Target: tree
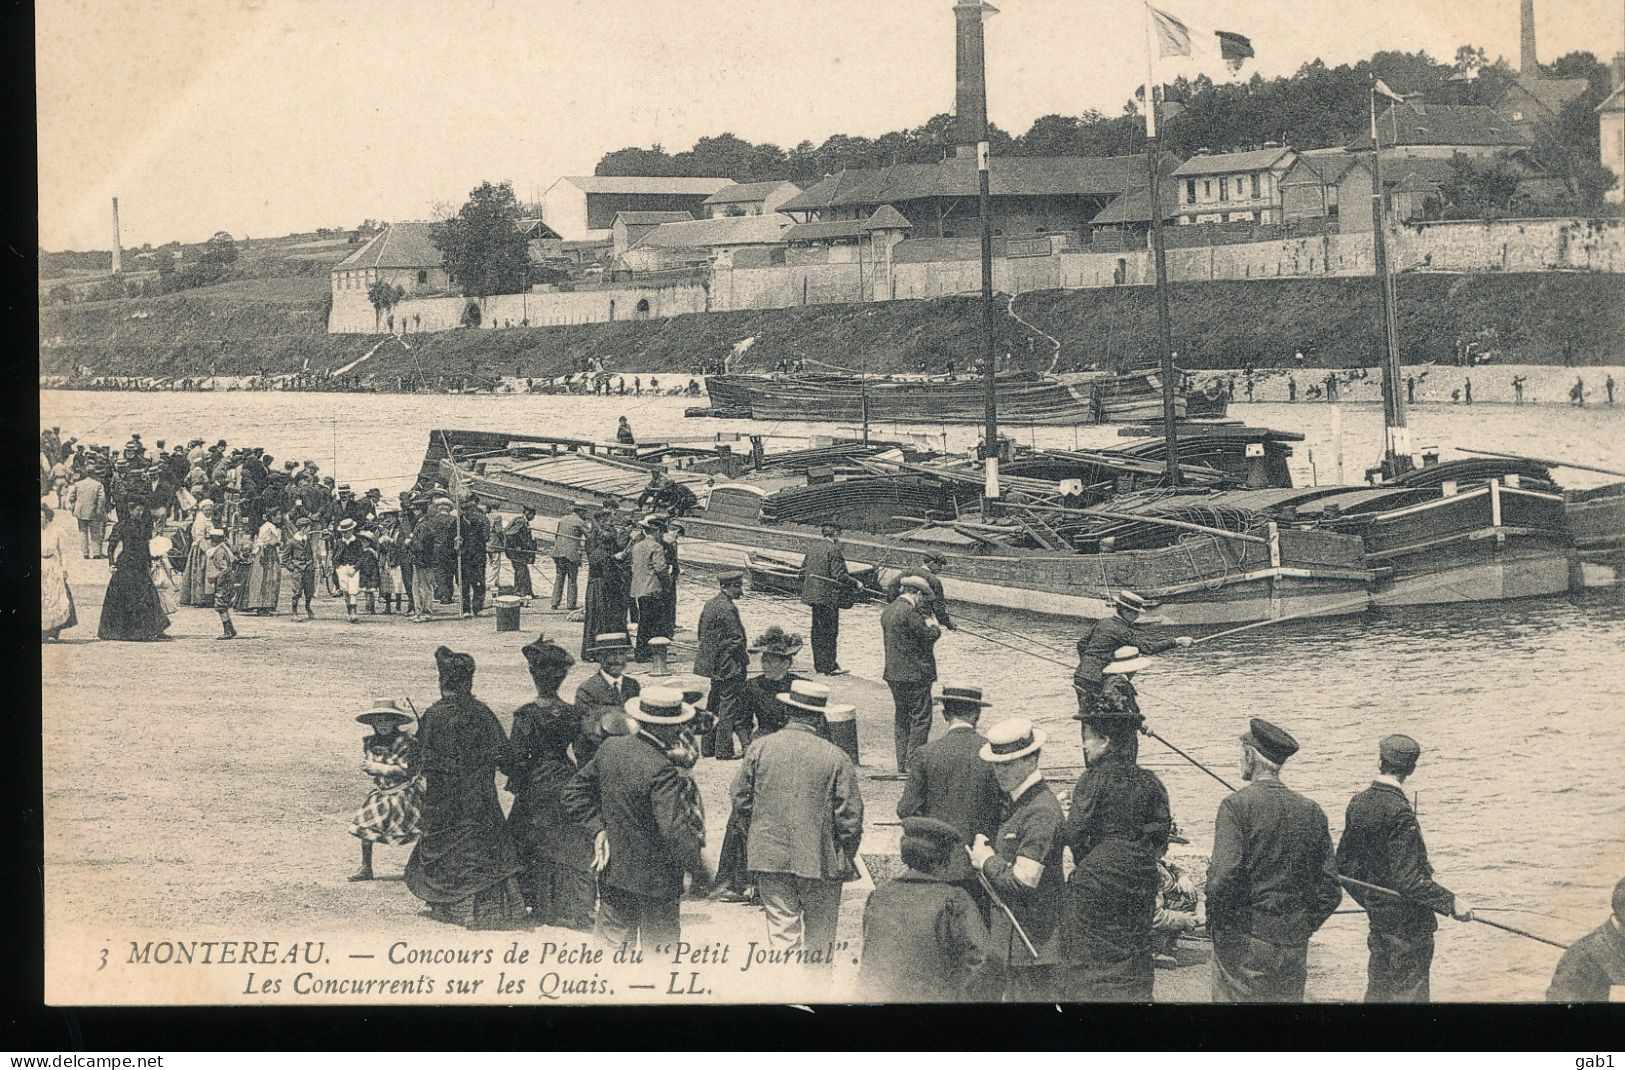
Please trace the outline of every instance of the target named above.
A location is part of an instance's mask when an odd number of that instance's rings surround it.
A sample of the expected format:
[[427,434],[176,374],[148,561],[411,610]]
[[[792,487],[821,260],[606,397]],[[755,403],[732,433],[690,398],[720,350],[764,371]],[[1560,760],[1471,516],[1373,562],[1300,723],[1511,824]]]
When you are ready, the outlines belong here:
[[218,231],[205,243],[200,256],[200,262],[223,276],[238,261],[238,252],[234,238],[228,232]]
[[482,297],[494,294],[523,292],[529,289],[531,278],[527,242],[517,226],[521,213],[511,182],[493,185],[488,180],[470,192],[469,199],[454,216],[433,224],[430,229],[431,240],[441,252],[443,264],[452,280],[466,296]]
[[1464,74],[1488,66],[1488,61],[1485,50],[1482,46],[1464,45],[1458,47],[1455,54],[1453,66],[1455,72]]
[[375,329],[377,328],[382,315],[393,308],[405,295],[404,288],[380,280],[370,286],[367,293],[368,298],[375,310]]

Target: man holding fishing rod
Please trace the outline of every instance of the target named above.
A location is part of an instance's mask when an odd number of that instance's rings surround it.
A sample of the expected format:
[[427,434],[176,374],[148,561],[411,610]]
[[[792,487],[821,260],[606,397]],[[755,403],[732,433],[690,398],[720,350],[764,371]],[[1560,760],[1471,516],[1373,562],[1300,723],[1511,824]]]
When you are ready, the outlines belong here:
[[1114,616],[1094,622],[1076,644],[1079,661],[1073,680],[1077,695],[1079,715],[1086,715],[1092,712],[1101,695],[1106,667],[1113,661],[1118,649],[1127,646],[1137,647],[1142,654],[1157,654],[1176,647],[1190,647],[1194,641],[1189,635],[1167,640],[1153,640],[1142,636],[1134,625],[1149,604],[1145,597],[1124,589],[1114,597],[1116,610]]
[[1472,921],[1472,913],[1450,892],[1435,881],[1419,825],[1402,786],[1414,771],[1422,750],[1410,736],[1397,734],[1384,737],[1379,744],[1379,775],[1368,788],[1351,798],[1337,852],[1338,871],[1342,876],[1395,891],[1405,898],[1375,894],[1353,883],[1350,893],[1368,913],[1370,923],[1367,1002],[1429,1002],[1430,972],[1438,914],[1447,914],[1462,922]]

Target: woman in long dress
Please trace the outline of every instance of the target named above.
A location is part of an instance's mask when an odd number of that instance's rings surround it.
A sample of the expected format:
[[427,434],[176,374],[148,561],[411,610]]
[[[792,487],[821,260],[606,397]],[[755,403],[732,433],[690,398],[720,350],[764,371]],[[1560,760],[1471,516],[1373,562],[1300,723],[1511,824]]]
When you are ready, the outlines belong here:
[[208,532],[214,525],[215,503],[209,499],[203,499],[198,504],[190,525],[191,542],[181,579],[179,595],[180,604],[184,606],[207,607],[212,605],[212,594],[207,588],[205,577],[207,555],[209,547]]
[[59,638],[60,632],[77,624],[77,617],[67,576],[66,563],[67,543],[60,530],[54,526],[55,512],[42,501],[41,508],[40,576],[42,603],[42,639],[53,641]]
[[595,898],[593,869],[594,833],[567,815],[560,799],[564,786],[578,770],[567,749],[581,731],[582,710],[558,697],[558,689],[575,660],[559,645],[543,638],[522,648],[538,695],[514,712],[511,739],[501,769],[508,777],[507,788],[515,797],[507,822],[526,868],[520,882],[534,923],[591,931]]
[[1075,789],[1062,835],[1077,864],[1065,887],[1061,927],[1064,992],[1069,1000],[1150,1002],[1154,985],[1153,923],[1160,880],[1156,861],[1169,840],[1171,817],[1166,790],[1156,775],[1136,765],[1140,714],[1100,708],[1081,715],[1086,768]]
[[151,575],[150,541],[152,536],[152,523],[146,503],[128,496],[118,504],[119,519],[110,536],[108,554],[112,573],[107,587],[98,628],[98,637],[103,640],[146,641],[170,638],[164,634],[170,623],[163,611]]
[[246,596],[246,608],[258,615],[271,615],[278,611],[282,570],[280,552],[282,536],[278,522],[280,518],[278,511],[273,509],[267,512],[252,545],[252,560]]
[[431,917],[476,929],[510,927],[525,917],[525,905],[517,878],[522,866],[498,799],[494,775],[508,743],[495,713],[471,694],[475,665],[473,657],[441,647],[435,651],[442,698],[423,712],[417,734],[420,774],[424,781],[419,839],[405,870],[405,883],[413,895],[430,905]]
[[584,601],[584,622],[581,660],[593,662],[592,647],[597,635],[623,633],[628,630],[627,596],[629,573],[625,566],[626,552],[617,533],[602,514],[594,522],[585,540],[588,568],[588,579]]

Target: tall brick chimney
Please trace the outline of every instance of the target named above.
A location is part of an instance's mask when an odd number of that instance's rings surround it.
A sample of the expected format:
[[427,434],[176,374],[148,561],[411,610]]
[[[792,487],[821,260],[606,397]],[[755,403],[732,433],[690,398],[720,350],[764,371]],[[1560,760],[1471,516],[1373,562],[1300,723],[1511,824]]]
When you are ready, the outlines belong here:
[[956,0],[954,11],[956,22],[956,92],[952,136],[956,156],[974,157],[977,144],[982,140],[986,123],[986,89],[983,24],[986,16],[996,13],[997,9],[979,0]]
[[118,200],[115,196],[112,201],[113,242],[112,251],[112,271],[116,274],[121,272],[122,266],[121,232],[120,226]]
[[1520,72],[1531,77],[1539,77],[1539,70],[1537,56],[1534,11],[1534,0],[1520,0],[1521,20],[1521,49]]

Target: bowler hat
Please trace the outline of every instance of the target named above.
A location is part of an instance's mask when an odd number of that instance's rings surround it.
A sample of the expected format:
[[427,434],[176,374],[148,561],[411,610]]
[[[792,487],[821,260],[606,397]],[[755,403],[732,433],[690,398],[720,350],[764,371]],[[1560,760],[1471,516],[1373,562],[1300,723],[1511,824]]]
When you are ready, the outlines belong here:
[[1281,764],[1298,751],[1300,745],[1289,733],[1275,725],[1260,718],[1251,718],[1248,732],[1242,734],[1240,738],[1243,743],[1251,747],[1267,760],[1277,765]]
[[1382,761],[1399,767],[1413,768],[1418,760],[1421,752],[1420,745],[1411,737],[1401,734],[1392,734],[1380,740],[1379,755]]
[[1047,741],[1047,734],[1042,730],[1036,729],[1027,718],[1012,718],[1000,722],[988,730],[986,740],[979,753],[983,761],[996,764],[1010,762],[1038,752]]

